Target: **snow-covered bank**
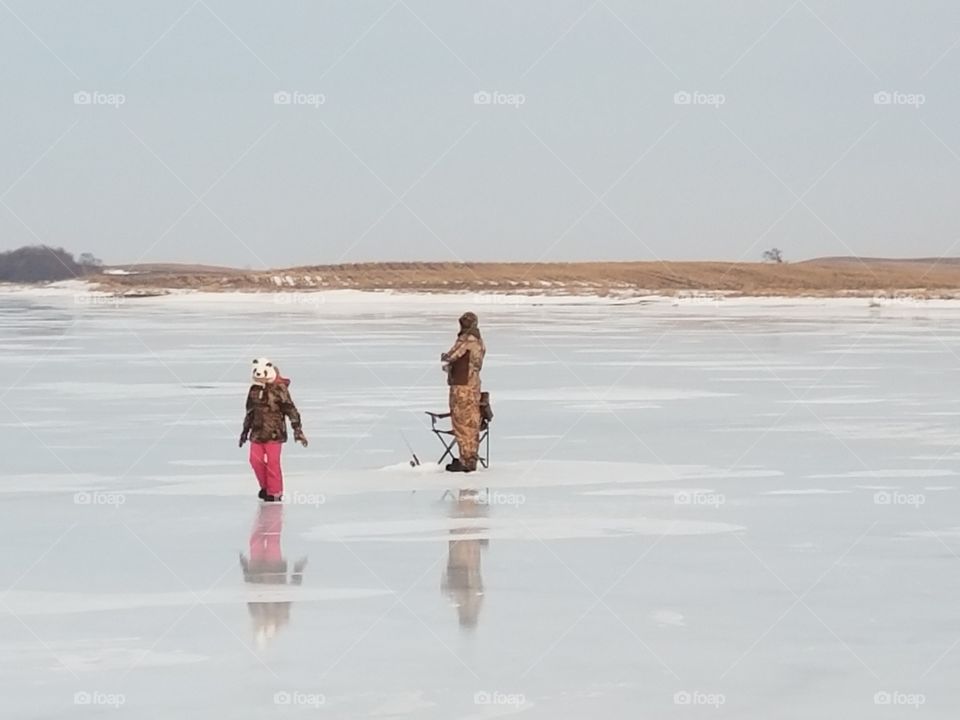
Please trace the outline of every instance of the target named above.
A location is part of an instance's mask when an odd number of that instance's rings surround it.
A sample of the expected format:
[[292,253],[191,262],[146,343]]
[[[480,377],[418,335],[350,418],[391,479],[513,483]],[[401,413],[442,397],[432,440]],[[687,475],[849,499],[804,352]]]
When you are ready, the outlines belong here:
[[152,307],[256,305],[274,307],[288,311],[351,311],[375,308],[451,306],[481,308],[499,308],[646,305],[674,309],[679,312],[708,314],[726,309],[742,310],[753,308],[795,310],[803,313],[820,309],[916,313],[960,310],[960,297],[933,298],[903,293],[864,295],[840,294],[836,296],[778,295],[750,296],[711,291],[686,291],[670,294],[625,291],[603,295],[595,294],[539,294],[488,292],[417,292],[390,290],[373,291],[344,289],[328,290],[246,292],[242,291],[211,292],[178,289],[158,290],[132,289],[122,294],[98,289],[97,284],[79,280],[71,280],[39,285],[0,284],[0,295],[88,304],[85,298],[102,300],[103,304],[119,304],[127,301]]

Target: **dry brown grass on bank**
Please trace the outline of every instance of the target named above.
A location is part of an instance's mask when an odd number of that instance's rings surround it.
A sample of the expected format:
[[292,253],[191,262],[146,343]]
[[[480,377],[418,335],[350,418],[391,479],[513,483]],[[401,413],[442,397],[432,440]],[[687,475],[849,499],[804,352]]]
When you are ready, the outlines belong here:
[[905,291],[934,296],[960,294],[960,264],[952,261],[918,260],[858,260],[854,258],[839,258],[786,264],[690,262],[556,263],[378,263],[311,266],[265,271],[250,271],[204,266],[150,265],[133,267],[140,275],[106,275],[96,278],[103,288],[119,292],[170,289],[188,289],[208,291],[304,291],[337,289],[417,291],[422,292],[501,292],[588,295],[662,293],[701,290],[743,295],[867,295]]

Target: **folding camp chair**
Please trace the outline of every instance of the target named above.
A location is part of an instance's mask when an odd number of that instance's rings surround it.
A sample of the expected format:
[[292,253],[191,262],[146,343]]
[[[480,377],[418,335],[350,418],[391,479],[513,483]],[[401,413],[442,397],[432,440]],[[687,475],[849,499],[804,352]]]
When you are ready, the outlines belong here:
[[[490,423],[492,419],[489,402],[489,394],[485,392],[481,394],[481,419],[479,445],[481,451],[478,455],[478,460],[483,468],[489,468],[490,450]],[[448,457],[452,460],[456,457],[454,451],[456,440],[452,429],[446,429],[438,426],[438,421],[450,417],[450,413],[437,413],[426,411],[431,420],[431,429],[444,447],[444,451],[437,463],[442,465]]]

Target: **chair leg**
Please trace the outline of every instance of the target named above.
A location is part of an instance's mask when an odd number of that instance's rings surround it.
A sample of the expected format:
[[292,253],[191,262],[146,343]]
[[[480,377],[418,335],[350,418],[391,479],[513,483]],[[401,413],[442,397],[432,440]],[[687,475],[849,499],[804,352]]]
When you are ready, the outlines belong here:
[[455,457],[453,453],[453,447],[455,443],[455,438],[452,438],[449,443],[445,441],[441,434],[435,432],[435,434],[444,447],[444,453],[438,461],[437,464],[443,464],[446,459],[450,457],[452,461]]

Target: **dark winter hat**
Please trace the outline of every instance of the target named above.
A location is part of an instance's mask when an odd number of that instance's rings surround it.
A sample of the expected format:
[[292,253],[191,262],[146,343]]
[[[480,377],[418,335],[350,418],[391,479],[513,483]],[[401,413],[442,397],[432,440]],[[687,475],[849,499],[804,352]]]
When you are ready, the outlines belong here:
[[460,332],[461,335],[467,334],[475,336],[479,339],[481,337],[478,325],[478,316],[472,312],[466,312],[459,318]]

